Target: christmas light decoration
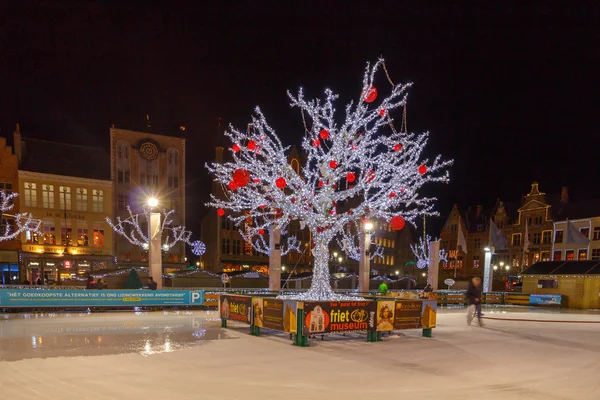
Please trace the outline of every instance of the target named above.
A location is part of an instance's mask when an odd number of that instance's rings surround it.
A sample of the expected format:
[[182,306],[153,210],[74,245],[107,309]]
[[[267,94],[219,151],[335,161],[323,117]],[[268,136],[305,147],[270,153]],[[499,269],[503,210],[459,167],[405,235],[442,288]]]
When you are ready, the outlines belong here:
[[[134,214],[128,204],[127,209],[129,217],[123,219],[118,216],[114,222],[107,216],[105,221],[110,225],[114,232],[124,237],[132,244],[147,249],[149,245],[148,230],[145,226],[149,220],[151,211],[149,207],[143,206],[141,214]],[[187,230],[184,225],[174,226],[172,216],[176,212],[173,210],[160,209],[161,217],[160,237],[164,240],[161,246],[166,252],[180,242],[187,244],[191,246],[193,254],[197,256],[202,255],[205,250],[205,245],[200,241],[191,241],[192,232]]]
[[[440,240],[438,239],[431,240],[430,236],[426,234],[426,239],[420,238],[418,244],[410,244],[411,249],[417,260],[416,265],[418,269],[424,269],[429,267],[430,259],[430,246],[431,242]],[[439,249],[439,262],[447,262],[447,255],[445,249]]]
[[[356,261],[360,261],[361,254],[360,253],[360,243],[364,240],[364,234],[360,228],[360,224],[356,221],[352,221],[346,225],[340,234],[336,239],[338,245],[343,252],[351,259]],[[376,257],[383,257],[384,253],[384,247],[371,241],[371,246],[375,248],[370,254],[370,259],[372,260]],[[373,233],[371,235],[371,240],[375,238],[377,234]]]
[[8,214],[14,208],[14,199],[18,197],[18,193],[0,190],[0,210],[3,216],[7,221],[0,233],[0,241],[5,241],[17,239],[23,232],[30,232],[42,236],[43,234],[40,230],[42,220],[34,219],[31,213],[18,213],[14,215]]
[[[247,211],[253,219],[262,218],[271,222],[275,228],[283,230],[291,220],[297,220],[311,231],[313,242],[314,270],[311,288],[299,299],[312,300],[341,299],[331,289],[328,270],[329,243],[342,232],[347,224],[364,217],[388,221],[398,215],[411,224],[417,216],[436,215],[433,206],[434,199],[421,196],[419,192],[425,183],[448,181],[447,167],[452,163],[438,156],[432,161],[421,157],[429,137],[428,133],[416,134],[398,133],[392,126],[391,112],[406,103],[406,91],[411,84],[392,85],[389,95],[373,98],[373,81],[378,70],[386,67],[381,59],[373,65],[367,65],[358,101],[349,103],[345,108],[345,118],[337,120],[334,103],[338,96],[327,88],[324,99],[306,100],[301,88],[296,96],[288,92],[292,107],[300,108],[305,124],[305,135],[302,142],[302,148],[306,155],[300,175],[288,163],[288,147],[284,146],[258,107],[249,129],[241,131],[232,127],[225,133],[241,150],[237,152],[232,151],[232,161],[206,165],[215,180],[223,185],[226,195],[222,198],[212,195],[208,205],[229,212],[227,217],[234,220]],[[226,188],[238,168],[249,172],[252,182],[234,191]],[[353,185],[347,185],[346,177],[351,172],[356,176]],[[336,205],[342,203],[351,208],[344,212],[338,211]],[[308,128],[305,116],[309,117],[312,125]]]

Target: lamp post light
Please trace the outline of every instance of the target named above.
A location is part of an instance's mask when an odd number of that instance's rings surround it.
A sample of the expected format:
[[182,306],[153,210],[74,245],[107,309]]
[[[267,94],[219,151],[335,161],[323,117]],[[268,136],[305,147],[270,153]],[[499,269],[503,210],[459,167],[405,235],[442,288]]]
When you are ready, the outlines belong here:
[[158,199],[152,197],[147,200],[147,205],[150,209],[148,225],[149,233],[148,231],[149,247],[149,272],[151,277],[153,277],[159,290],[163,288],[162,267],[161,238],[161,221],[160,223],[161,216],[159,212],[154,212],[154,208],[158,207]]
[[395,273],[396,276],[399,276],[400,271],[398,270],[396,270]]
[[[492,290],[492,286],[493,271],[491,266],[491,262],[493,251],[493,249],[489,247],[485,247],[484,250],[485,254],[484,255],[484,269],[483,292],[489,292]],[[494,271],[496,268],[494,265]]]
[[374,227],[373,223],[369,221],[365,221],[363,225],[363,240],[359,244],[360,255],[359,262],[359,273],[358,292],[369,292],[370,274],[370,256],[371,234]]

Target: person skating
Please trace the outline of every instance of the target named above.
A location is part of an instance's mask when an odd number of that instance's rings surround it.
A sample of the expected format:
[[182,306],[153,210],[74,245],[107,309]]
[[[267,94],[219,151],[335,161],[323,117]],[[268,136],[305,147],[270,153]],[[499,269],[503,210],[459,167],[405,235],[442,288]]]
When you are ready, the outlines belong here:
[[153,290],[157,290],[157,284],[153,279],[153,277],[148,277],[148,289]]
[[467,320],[468,325],[471,325],[475,312],[477,315],[479,326],[483,326],[481,318],[481,301],[482,297],[481,284],[481,279],[477,277],[474,277],[469,284],[466,294],[467,302],[468,305]]

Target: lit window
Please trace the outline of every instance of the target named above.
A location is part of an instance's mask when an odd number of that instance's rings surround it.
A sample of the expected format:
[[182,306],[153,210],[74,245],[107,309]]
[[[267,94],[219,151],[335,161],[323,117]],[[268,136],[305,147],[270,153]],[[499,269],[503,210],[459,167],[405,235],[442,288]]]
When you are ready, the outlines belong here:
[[558,250],[556,251],[554,251],[553,257],[553,261],[561,261],[562,257],[562,251]]
[[578,252],[578,260],[587,260],[587,249],[579,249]]
[[93,237],[93,241],[94,247],[104,247],[104,230],[102,229],[94,229]]
[[42,184],[42,192],[43,208],[54,208],[54,186],[52,185],[48,185],[44,184],[43,186]]
[[80,211],[87,212],[88,208],[87,198],[87,189],[85,188],[77,188],[76,191],[76,207],[77,211]]
[[36,183],[25,182],[24,186],[25,202],[25,206],[30,207],[37,207],[37,192]]
[[67,225],[65,226],[61,226],[60,230],[61,232],[61,245],[66,246],[71,246],[73,245],[72,234],[72,229],[70,225],[70,221],[67,221]]
[[60,204],[60,209],[63,210],[71,210],[71,188],[68,186],[60,186],[59,188]]
[[53,220],[46,220],[43,222],[44,240],[44,244],[48,244],[52,245],[56,244],[56,238],[55,225]]
[[87,224],[85,223],[80,222],[78,223],[77,236],[77,242],[78,246],[82,246],[86,247],[89,246],[88,229]]
[[474,256],[473,257],[473,268],[479,268],[480,266],[480,256],[478,255]]
[[541,252],[541,261],[550,261],[550,252]]
[[574,250],[567,250],[565,253],[565,259],[566,261],[570,261],[574,260]]
[[104,201],[103,190],[96,189],[92,189],[92,211],[95,212],[104,212]]

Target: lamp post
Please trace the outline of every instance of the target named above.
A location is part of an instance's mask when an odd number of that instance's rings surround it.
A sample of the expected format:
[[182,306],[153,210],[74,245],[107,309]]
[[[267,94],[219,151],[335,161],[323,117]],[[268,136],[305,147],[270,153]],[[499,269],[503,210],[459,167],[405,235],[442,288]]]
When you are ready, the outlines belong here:
[[484,269],[483,292],[490,292],[492,289],[492,275],[493,275],[491,266],[491,262],[493,251],[493,249],[489,247],[484,248],[485,253],[484,258]]
[[158,200],[155,198],[149,198],[147,201],[147,205],[150,209],[148,225],[149,233],[148,231],[149,247],[149,273],[157,284],[157,289],[159,290],[163,288],[162,268],[161,237],[161,214],[153,211],[158,205]]
[[366,221],[363,225],[364,234],[363,239],[359,244],[360,257],[359,262],[359,279],[358,292],[369,292],[370,274],[370,255],[371,233],[373,229],[373,225],[370,221]]

